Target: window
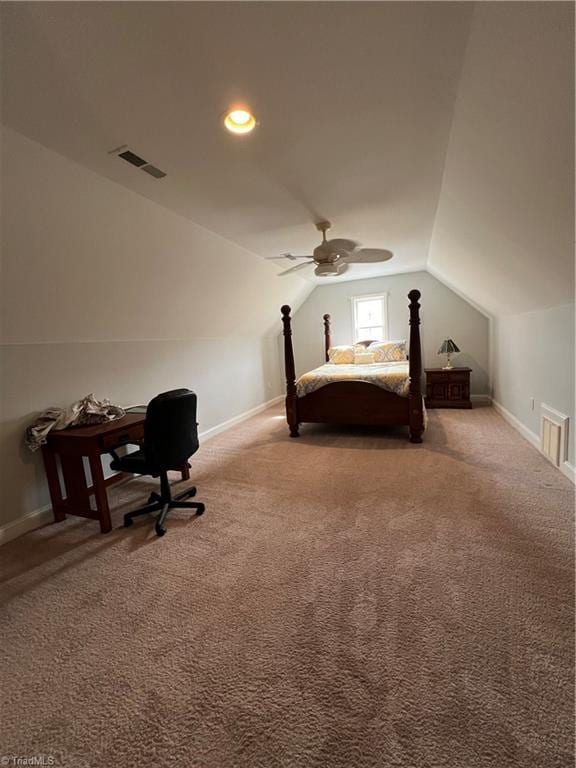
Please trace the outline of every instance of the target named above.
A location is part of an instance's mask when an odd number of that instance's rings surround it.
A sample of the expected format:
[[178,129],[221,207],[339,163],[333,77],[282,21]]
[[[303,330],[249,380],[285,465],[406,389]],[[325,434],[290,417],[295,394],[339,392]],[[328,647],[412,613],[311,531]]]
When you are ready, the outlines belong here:
[[387,308],[386,295],[381,294],[379,295],[372,295],[352,297],[353,321],[354,342],[366,340],[386,340],[388,335],[387,318]]

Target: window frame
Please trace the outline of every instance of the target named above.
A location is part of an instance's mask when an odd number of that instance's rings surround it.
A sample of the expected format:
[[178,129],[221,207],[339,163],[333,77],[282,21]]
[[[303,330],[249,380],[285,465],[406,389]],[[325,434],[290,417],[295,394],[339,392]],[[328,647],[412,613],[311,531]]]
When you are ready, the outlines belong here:
[[353,344],[367,340],[366,338],[357,338],[357,332],[358,328],[357,321],[357,310],[358,302],[365,300],[369,300],[380,299],[382,303],[383,337],[383,341],[388,340],[389,334],[388,299],[388,292],[380,292],[379,293],[355,295],[350,296],[351,308],[352,334]]

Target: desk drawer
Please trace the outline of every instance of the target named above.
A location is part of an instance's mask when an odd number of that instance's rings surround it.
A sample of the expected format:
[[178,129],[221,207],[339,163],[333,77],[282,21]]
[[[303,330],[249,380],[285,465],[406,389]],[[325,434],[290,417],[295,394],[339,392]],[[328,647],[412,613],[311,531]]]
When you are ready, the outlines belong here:
[[448,375],[448,379],[450,383],[455,382],[461,383],[468,382],[469,378],[469,372],[451,371]]
[[144,435],[144,424],[137,424],[132,426],[128,426],[124,429],[110,434],[99,437],[99,444],[103,452],[116,448],[121,445],[129,443],[137,443],[142,442]]

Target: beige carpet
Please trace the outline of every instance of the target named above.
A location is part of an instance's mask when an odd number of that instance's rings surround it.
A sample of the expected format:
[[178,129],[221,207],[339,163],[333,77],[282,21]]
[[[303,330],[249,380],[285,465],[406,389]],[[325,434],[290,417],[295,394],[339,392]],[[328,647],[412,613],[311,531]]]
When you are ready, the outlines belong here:
[[[58,764],[73,767],[196,766],[204,768],[365,768],[551,768],[572,766],[573,700],[573,486],[488,407],[465,411],[433,411],[424,445],[410,445],[401,431],[384,435],[365,430],[303,427],[301,440],[290,440],[279,409],[271,410],[205,444],[197,456],[192,474],[208,510],[202,519],[174,512],[164,539],[156,539],[148,519],[101,537],[95,523],[75,518],[30,534],[2,548],[2,701],[0,755],[52,755]],[[117,491],[115,520],[145,497],[154,483],[136,480]]]

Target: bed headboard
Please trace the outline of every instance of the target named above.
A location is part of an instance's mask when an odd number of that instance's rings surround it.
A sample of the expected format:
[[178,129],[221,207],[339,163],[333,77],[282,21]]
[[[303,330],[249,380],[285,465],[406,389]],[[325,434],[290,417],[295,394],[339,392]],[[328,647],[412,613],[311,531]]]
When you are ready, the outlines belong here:
[[355,341],[355,346],[364,346],[365,348],[369,346],[370,344],[375,343],[379,343],[375,340],[364,340],[356,342]]
[[[328,313],[323,315],[324,327],[324,336],[325,358],[325,362],[329,362],[329,350],[332,345],[331,342],[331,317]],[[356,343],[358,345],[364,346],[366,348],[372,343],[374,343],[374,340],[364,340]]]

